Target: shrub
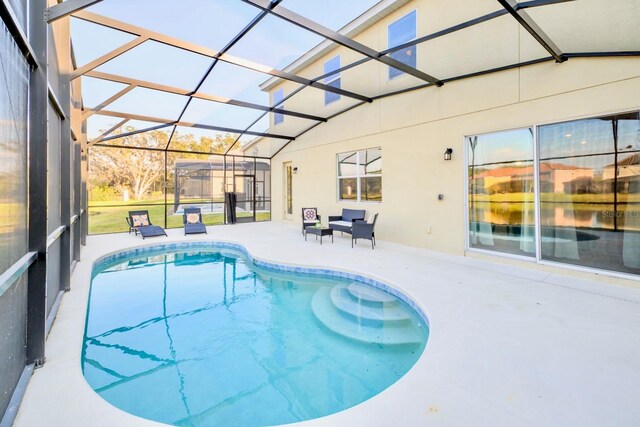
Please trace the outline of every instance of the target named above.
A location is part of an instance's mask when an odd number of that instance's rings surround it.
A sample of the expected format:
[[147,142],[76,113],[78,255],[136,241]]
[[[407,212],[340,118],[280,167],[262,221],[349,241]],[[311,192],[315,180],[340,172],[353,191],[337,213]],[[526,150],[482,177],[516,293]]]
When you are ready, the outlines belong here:
[[121,193],[115,190],[114,188],[106,186],[99,186],[93,187],[89,190],[89,201],[121,201],[122,197]]

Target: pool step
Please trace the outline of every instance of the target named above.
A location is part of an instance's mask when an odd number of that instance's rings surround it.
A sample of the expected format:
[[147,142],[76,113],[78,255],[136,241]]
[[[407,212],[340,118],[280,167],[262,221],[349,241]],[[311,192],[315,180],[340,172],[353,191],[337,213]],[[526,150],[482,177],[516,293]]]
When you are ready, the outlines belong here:
[[397,304],[395,300],[391,303],[388,302],[382,305],[372,306],[363,304],[356,298],[347,286],[336,286],[331,289],[330,296],[333,305],[341,312],[347,315],[354,317],[356,321],[361,322],[380,323],[384,322],[389,323],[398,323],[412,320],[409,314],[402,306]]
[[396,299],[391,295],[383,291],[375,289],[369,286],[359,285],[361,284],[351,283],[346,287],[351,296],[362,304],[366,304],[375,306],[388,305],[397,305]]
[[337,309],[331,298],[332,287],[322,287],[314,295],[311,302],[312,310],[317,319],[327,328],[337,334],[359,342],[368,343],[373,343],[385,345],[395,345],[420,344],[423,339],[420,334],[410,322],[405,322],[399,323],[382,321],[379,325],[371,325],[364,323],[359,323],[355,318],[344,316],[342,312]]

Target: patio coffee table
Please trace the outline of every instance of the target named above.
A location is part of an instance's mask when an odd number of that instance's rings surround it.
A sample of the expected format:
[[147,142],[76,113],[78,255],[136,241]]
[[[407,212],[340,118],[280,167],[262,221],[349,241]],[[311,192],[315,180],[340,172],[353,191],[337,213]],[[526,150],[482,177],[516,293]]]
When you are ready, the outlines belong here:
[[322,246],[322,237],[330,235],[332,238],[332,244],[333,242],[333,229],[326,227],[310,226],[305,228],[305,242],[307,239],[307,234],[310,233],[316,235],[316,240],[319,235],[320,237],[320,243]]

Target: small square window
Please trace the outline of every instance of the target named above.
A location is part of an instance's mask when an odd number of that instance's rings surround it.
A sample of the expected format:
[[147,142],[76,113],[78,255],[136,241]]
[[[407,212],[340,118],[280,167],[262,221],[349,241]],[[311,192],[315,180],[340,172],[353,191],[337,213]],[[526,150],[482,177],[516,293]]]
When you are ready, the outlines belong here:
[[382,202],[382,159],[380,147],[371,149],[337,154],[338,170],[338,200],[343,201],[366,202]]

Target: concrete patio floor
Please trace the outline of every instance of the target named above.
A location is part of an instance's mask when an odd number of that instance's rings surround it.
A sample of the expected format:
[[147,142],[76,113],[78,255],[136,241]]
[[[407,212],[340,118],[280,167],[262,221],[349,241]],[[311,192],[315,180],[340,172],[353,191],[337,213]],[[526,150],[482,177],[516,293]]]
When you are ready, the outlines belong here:
[[349,237],[336,234],[334,243],[326,239],[322,246],[311,236],[305,243],[298,226],[273,222],[209,227],[209,235],[183,236],[182,230],[169,230],[169,236],[144,240],[127,234],[90,236],[72,276],[72,291],[65,295],[47,341],[47,363],[33,374],[15,423],[17,427],[50,426],[142,426],[159,424],[132,416],[108,404],[89,387],[82,376],[80,358],[92,262],[108,253],[131,247],[177,241],[216,240],[240,243],[256,258],[286,264],[328,267],[369,276],[395,287],[417,302],[430,319],[430,335],[424,354],[410,372],[390,388],[360,405],[334,415],[298,424],[304,426],[622,426],[638,425],[640,414],[640,294],[638,283],[629,281],[627,287],[602,281],[582,279],[537,269],[494,263],[486,260],[442,254],[381,241],[373,252],[367,240],[352,249]]

